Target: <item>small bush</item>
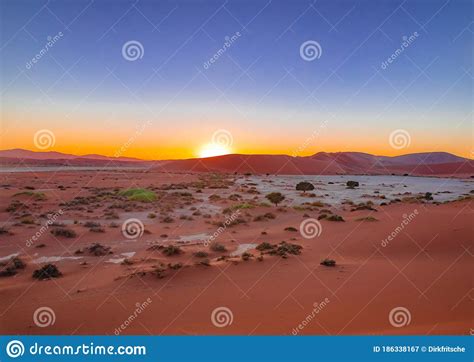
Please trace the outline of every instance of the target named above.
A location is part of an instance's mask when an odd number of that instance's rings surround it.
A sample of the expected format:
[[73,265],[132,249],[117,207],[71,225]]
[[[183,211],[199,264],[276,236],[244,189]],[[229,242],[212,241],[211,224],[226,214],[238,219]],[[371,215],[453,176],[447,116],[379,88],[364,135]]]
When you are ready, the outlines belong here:
[[359,187],[359,182],[355,181],[347,181],[346,185],[348,189],[353,189],[357,187]]
[[369,217],[364,217],[356,219],[356,221],[363,221],[372,222],[377,221],[379,220],[371,216],[367,216]]
[[325,259],[319,263],[322,265],[332,267],[336,266],[336,262],[335,260],[326,258],[327,259]]
[[297,229],[293,227],[287,227],[284,229],[285,231],[296,232],[297,230]]
[[136,189],[131,189],[120,191],[119,194],[120,196],[124,196],[128,198],[128,200],[132,201],[147,202],[152,202],[156,200],[156,196],[155,192],[146,189],[138,188]]
[[296,186],[296,190],[299,191],[303,191],[303,193],[306,193],[306,191],[311,191],[315,189],[314,185],[309,182],[305,181],[301,181],[303,182],[299,182]]
[[0,277],[7,277],[12,276],[17,274],[17,270],[19,269],[23,269],[27,266],[26,265],[19,257],[13,257],[5,263],[0,263]]
[[223,252],[227,251],[227,250],[224,245],[217,242],[212,242],[210,245],[210,250],[214,251],[215,252]]
[[193,256],[200,258],[204,258],[208,257],[209,254],[206,252],[202,251],[198,251],[194,253]]
[[32,277],[35,279],[44,280],[46,279],[57,278],[63,275],[62,274],[54,264],[46,264],[41,268],[34,271]]
[[89,228],[97,228],[101,226],[102,225],[98,222],[90,221],[88,221],[84,223],[84,227]]
[[26,191],[24,192],[20,192],[13,195],[14,196],[26,196],[30,197],[36,201],[39,201],[46,200],[46,196],[45,194],[41,192]]
[[326,216],[326,220],[330,221],[339,222],[343,222],[345,221],[342,216],[337,215],[333,214],[334,215],[331,215],[327,217]]
[[261,242],[256,248],[256,250],[260,251],[271,250],[274,248],[274,245],[271,244],[267,242]]
[[170,245],[168,246],[167,246],[162,249],[162,253],[167,256],[171,256],[178,255],[182,253],[182,251],[178,246]]
[[253,257],[253,255],[247,252],[244,252],[241,256],[242,260],[247,261],[252,257]]
[[67,228],[55,228],[51,230],[51,234],[55,235],[54,236],[70,238],[74,238],[77,235],[75,231]]
[[286,197],[279,192],[273,192],[265,196],[269,201],[277,206],[281,202],[285,199],[285,198]]

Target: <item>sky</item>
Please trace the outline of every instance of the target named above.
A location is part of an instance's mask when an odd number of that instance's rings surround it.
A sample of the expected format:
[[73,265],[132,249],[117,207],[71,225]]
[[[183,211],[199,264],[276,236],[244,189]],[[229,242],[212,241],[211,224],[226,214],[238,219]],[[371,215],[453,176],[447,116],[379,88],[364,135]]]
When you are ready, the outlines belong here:
[[131,1],[93,0],[79,1],[1,0],[0,5],[0,77],[1,104],[0,149],[22,148],[37,151],[56,151],[77,154],[98,154],[155,159],[189,158],[225,153],[310,155],[319,152],[355,151],[387,155],[437,151],[444,151],[472,158],[473,3],[469,0],[419,1],[280,1],[276,0],[206,1]]

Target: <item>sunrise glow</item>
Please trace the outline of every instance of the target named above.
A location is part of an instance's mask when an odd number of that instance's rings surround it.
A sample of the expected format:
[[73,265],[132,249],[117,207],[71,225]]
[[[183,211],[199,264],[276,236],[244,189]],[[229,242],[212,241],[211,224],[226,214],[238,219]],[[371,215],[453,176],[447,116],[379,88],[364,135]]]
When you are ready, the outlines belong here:
[[219,156],[229,154],[231,153],[231,150],[224,146],[212,143],[210,143],[205,145],[200,149],[198,154],[200,158],[204,158],[211,157]]

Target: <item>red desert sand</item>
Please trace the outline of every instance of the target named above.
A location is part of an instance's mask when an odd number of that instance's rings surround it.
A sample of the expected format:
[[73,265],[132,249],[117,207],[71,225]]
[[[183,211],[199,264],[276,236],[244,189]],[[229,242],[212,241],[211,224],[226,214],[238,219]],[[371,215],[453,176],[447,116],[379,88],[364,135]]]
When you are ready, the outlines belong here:
[[[287,200],[272,206],[251,180],[242,175],[233,175],[124,171],[4,173],[0,196],[1,211],[0,256],[4,268],[16,256],[27,265],[8,276],[0,277],[0,333],[5,334],[152,334],[190,335],[213,334],[276,335],[397,334],[469,334],[472,329],[473,313],[472,246],[473,242],[472,199],[467,195],[448,202],[430,201],[426,195],[406,195],[398,200],[380,198],[378,203],[327,205],[322,187],[301,195],[305,202]],[[41,306],[54,310],[54,322],[43,328],[34,323],[33,314]],[[40,281],[32,277],[34,271],[49,263],[56,265],[62,276]],[[402,306],[410,313],[402,326],[396,326],[389,318],[391,311]],[[129,219],[138,219],[145,227],[132,237],[121,227]],[[306,239],[299,230],[303,220],[312,220],[319,235]],[[282,241],[303,248],[294,252],[275,252]],[[227,320],[220,324],[212,318],[217,307],[227,311]],[[326,258],[337,261],[334,267],[319,264]],[[341,186],[346,199],[351,200],[351,191]],[[278,176],[267,176],[267,180],[278,183]],[[333,221],[332,215],[340,215],[344,221]],[[293,192],[295,184],[286,186]],[[210,235],[216,236],[209,246]]]

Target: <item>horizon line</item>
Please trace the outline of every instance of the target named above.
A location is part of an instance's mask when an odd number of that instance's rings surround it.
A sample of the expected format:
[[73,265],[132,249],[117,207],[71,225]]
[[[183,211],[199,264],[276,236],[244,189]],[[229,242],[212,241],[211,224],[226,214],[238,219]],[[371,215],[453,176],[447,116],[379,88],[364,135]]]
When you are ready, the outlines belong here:
[[[404,156],[408,155],[442,153],[448,154],[471,161],[474,159],[457,155],[457,154],[445,151],[431,151],[406,153],[390,156],[380,154],[376,154],[360,151],[339,151],[333,152],[321,151],[308,155],[295,155],[280,153],[271,154],[273,153],[230,153],[206,157],[193,157],[187,158],[165,159],[149,159],[127,156],[110,156],[98,153],[90,153],[81,155],[52,150],[47,151],[37,150],[33,150],[25,148],[11,148],[9,149],[0,149],[0,152],[5,151],[26,151],[40,154],[57,153],[68,156],[87,158],[87,156],[98,156],[113,159],[127,159],[132,160],[129,162],[137,162],[142,161],[146,162],[161,161],[170,161],[204,159],[208,159],[229,156],[283,156],[295,158],[300,157],[302,158],[311,157],[321,153],[330,154],[363,154],[378,157],[384,157],[391,158]],[[4,157],[0,155],[0,159]]]

